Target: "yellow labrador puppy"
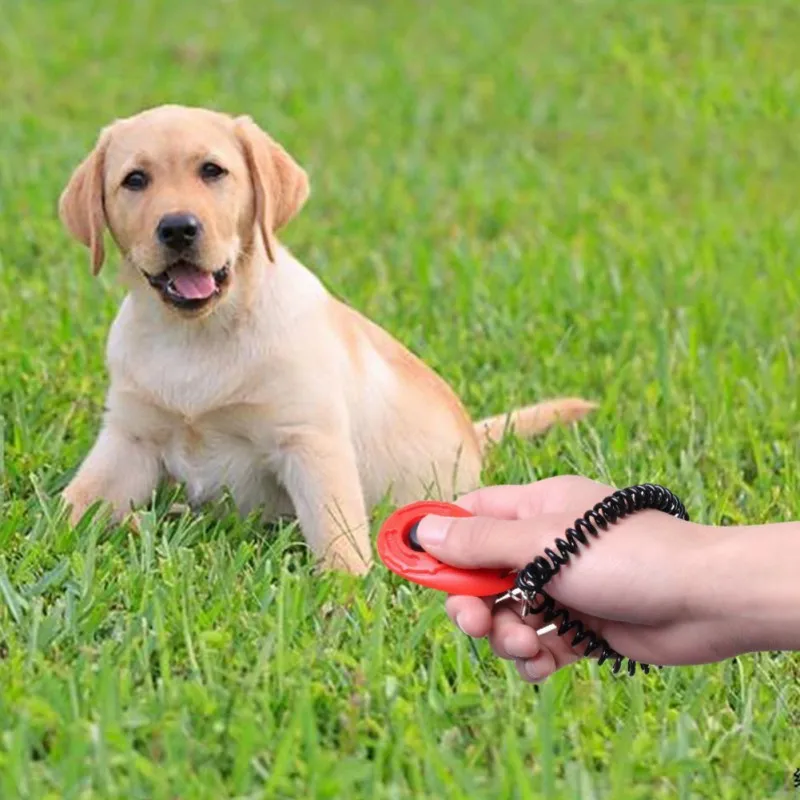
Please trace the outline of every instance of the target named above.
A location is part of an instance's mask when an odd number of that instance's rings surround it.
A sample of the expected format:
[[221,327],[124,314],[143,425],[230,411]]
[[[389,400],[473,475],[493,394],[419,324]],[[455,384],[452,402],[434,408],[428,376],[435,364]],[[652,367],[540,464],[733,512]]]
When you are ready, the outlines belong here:
[[310,191],[306,174],[287,152],[251,120],[197,108],[161,106],[115,122],[102,131],[93,150],[75,170],[60,199],[60,216],[71,234],[90,249],[94,274],[103,266],[106,228],[122,254],[122,276],[128,291],[110,331],[106,355],[111,380],[102,430],[64,495],[74,523],[97,501],[104,501],[118,520],[149,499],[162,476],[184,483],[192,506],[215,499],[227,487],[241,513],[263,508],[267,517],[295,516],[311,549],[324,565],[363,574],[372,562],[367,514],[386,495],[401,504],[431,496],[449,497],[478,486],[483,448],[509,428],[524,436],[541,432],[558,420],[578,420],[594,406],[580,399],[562,399],[473,423],[448,385],[381,328],[331,296],[319,280],[276,240],[276,232],[301,209]]

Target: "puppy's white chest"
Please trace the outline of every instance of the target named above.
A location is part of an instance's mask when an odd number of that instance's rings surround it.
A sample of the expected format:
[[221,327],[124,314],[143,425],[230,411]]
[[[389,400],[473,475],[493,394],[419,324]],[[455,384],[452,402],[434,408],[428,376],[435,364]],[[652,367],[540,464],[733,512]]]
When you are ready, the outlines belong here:
[[239,510],[246,514],[264,503],[274,502],[277,487],[268,467],[268,456],[259,450],[248,437],[226,430],[224,425],[215,425],[212,421],[206,420],[201,423],[185,421],[175,426],[162,452],[164,467],[170,476],[184,485],[190,502],[197,505],[219,499],[225,489],[229,490]]

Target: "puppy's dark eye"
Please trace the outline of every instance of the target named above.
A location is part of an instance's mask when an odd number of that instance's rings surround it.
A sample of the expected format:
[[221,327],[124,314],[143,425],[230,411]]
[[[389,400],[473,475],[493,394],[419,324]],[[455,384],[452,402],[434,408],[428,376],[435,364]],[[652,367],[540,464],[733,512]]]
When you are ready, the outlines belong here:
[[149,183],[150,180],[147,174],[141,170],[133,170],[126,175],[122,182],[122,186],[132,191],[141,191],[145,189]]
[[200,174],[203,180],[210,182],[217,180],[227,174],[227,170],[215,163],[210,161],[207,161],[202,164],[200,168]]

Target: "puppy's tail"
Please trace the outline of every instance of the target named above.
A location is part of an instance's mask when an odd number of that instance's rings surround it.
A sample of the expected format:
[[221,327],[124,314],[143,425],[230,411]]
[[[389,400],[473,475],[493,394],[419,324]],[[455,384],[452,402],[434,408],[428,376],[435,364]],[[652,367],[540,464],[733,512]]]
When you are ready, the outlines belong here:
[[568,423],[578,421],[597,408],[597,404],[578,398],[558,398],[491,417],[475,422],[474,427],[479,439],[481,449],[485,450],[489,445],[500,440],[506,432],[513,433],[526,439],[543,433],[557,423]]

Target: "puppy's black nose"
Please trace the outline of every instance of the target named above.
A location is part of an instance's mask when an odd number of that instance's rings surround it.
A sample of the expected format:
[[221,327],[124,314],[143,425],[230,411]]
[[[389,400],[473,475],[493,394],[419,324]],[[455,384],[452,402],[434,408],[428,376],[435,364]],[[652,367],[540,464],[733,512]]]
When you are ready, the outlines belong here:
[[172,213],[162,217],[157,226],[157,237],[160,242],[171,249],[178,251],[186,250],[194,244],[202,232],[202,224],[196,216],[186,213]]

